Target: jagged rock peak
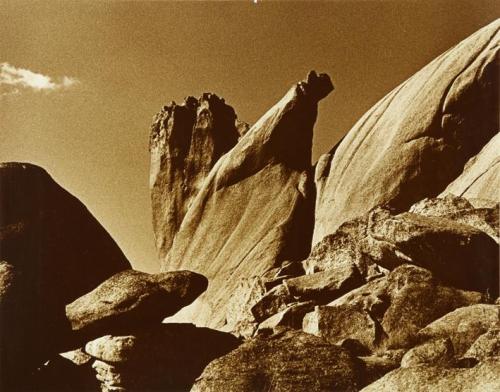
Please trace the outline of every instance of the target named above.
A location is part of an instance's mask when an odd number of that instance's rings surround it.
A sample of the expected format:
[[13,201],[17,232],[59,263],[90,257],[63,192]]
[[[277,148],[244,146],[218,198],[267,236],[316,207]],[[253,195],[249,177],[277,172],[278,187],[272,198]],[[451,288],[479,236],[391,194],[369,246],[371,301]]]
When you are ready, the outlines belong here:
[[153,208],[153,224],[157,248],[161,259],[165,256],[192,200],[198,192],[205,178],[218,159],[233,147],[238,141],[240,127],[234,109],[225,103],[224,99],[212,93],[204,93],[197,99],[189,95],[180,105],[173,102],[165,107],[154,117],[151,130],[150,143],[151,160],[150,181],[151,196]]
[[[167,105],[163,106],[159,112],[153,118],[153,123],[151,127],[150,144],[150,150],[155,147],[160,140],[162,129],[169,129],[169,120],[187,120],[192,126],[199,125],[203,125],[207,126],[210,121],[217,123],[222,123],[216,125],[224,125],[224,127],[217,128],[222,133],[231,140],[238,137],[238,133],[236,121],[237,116],[233,108],[225,103],[225,99],[213,93],[208,92],[204,92],[198,99],[193,96],[187,96],[182,103],[178,104],[174,101]],[[181,117],[176,119],[176,116]]]

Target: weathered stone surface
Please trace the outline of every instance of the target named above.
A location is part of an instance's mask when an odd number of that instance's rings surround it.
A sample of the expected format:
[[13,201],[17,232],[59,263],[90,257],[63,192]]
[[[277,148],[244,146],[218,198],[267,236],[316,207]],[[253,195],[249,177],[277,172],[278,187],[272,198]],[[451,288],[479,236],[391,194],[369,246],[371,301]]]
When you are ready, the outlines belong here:
[[426,342],[411,349],[403,356],[401,363],[401,367],[407,367],[416,366],[424,364],[430,366],[443,366],[445,367],[453,365],[454,355],[454,350],[452,342],[449,338],[440,338],[442,339],[437,339]]
[[500,157],[499,153],[500,149],[500,134],[497,133],[481,151],[467,162],[461,175],[452,182],[447,187],[442,193],[442,195],[453,194],[462,197],[488,199],[500,202],[500,171],[499,169]]
[[[500,214],[499,209],[499,203],[495,202],[490,202],[495,206],[477,208],[470,202],[464,198],[449,194],[442,198],[425,199],[417,203],[410,208],[410,212],[426,216],[434,216],[452,220],[459,223],[467,224],[485,232],[499,243],[499,218]],[[478,199],[474,199],[474,203],[479,203]],[[482,204],[485,204],[483,200]]]
[[285,309],[275,314],[262,322],[258,326],[257,333],[277,333],[283,328],[301,329],[303,320],[305,314],[313,310],[314,306],[314,302],[310,301],[309,302],[297,303],[292,303]]
[[500,379],[497,374],[500,374],[500,361],[487,361],[469,369],[461,369],[451,368],[418,366],[414,367],[397,369],[385,375],[385,376],[363,389],[362,392],[406,392],[410,391],[415,392],[446,391],[467,392],[491,392],[500,390]]
[[253,316],[254,321],[259,322],[288,308],[290,304],[301,302],[313,301],[317,304],[325,304],[347,292],[352,288],[360,286],[363,282],[361,277],[354,265],[341,264],[330,270],[318,273],[293,277],[282,276],[282,282],[263,294],[250,309]]
[[334,301],[327,306],[317,306],[315,310],[304,317],[303,326],[304,331],[323,337],[333,343],[339,343],[345,339],[356,339],[367,348],[371,350],[383,348],[400,348],[411,347],[419,330],[434,320],[459,307],[480,302],[484,298],[481,294],[474,292],[468,292],[444,286],[434,279],[429,271],[416,266],[407,264],[397,268],[387,276],[370,282]]
[[18,383],[26,379],[25,375],[59,352],[69,348],[65,340],[70,329],[64,315],[64,305],[91,290],[114,273],[131,267],[124,255],[111,237],[80,201],[61,187],[41,168],[29,163],[0,163],[0,262],[0,362],[1,383],[6,389],[11,379],[15,384],[14,388],[24,389]]
[[137,337],[133,335],[123,336],[119,336],[105,335],[89,342],[85,346],[85,351],[93,357],[106,362],[121,362],[128,361],[132,355],[133,356],[136,351],[137,341]]
[[453,345],[456,356],[462,356],[476,340],[480,336],[485,333],[491,328],[496,328],[500,327],[500,306],[489,304],[478,304],[459,308],[434,321],[418,332],[420,340],[424,340],[449,337]]
[[[387,95],[363,116],[348,133],[337,147],[319,160],[316,170],[317,193],[316,216],[313,245],[334,231],[344,222],[365,213],[377,205],[389,205],[399,211],[405,211],[414,203],[426,197],[434,197],[443,191],[462,171],[466,162],[480,151],[498,131],[498,73],[497,60],[500,21],[496,20],[437,58]],[[483,191],[479,197],[488,198]]]
[[362,375],[360,379],[361,383],[360,386],[363,387],[375,381],[383,376],[389,372],[399,367],[399,361],[389,357],[379,356],[372,356],[358,357],[361,361],[362,365]]
[[477,361],[482,361],[488,358],[493,357],[500,357],[500,328],[496,327],[489,330],[485,333],[477,338],[475,342],[471,345],[467,351],[463,356],[463,358],[471,358]]
[[345,349],[329,344],[321,338],[299,332],[290,331],[265,338],[254,338],[246,342],[237,349],[222,357],[215,360],[207,366],[192,388],[192,392],[239,391],[243,392],[276,391],[354,391],[358,390],[359,365]]
[[313,300],[318,304],[325,304],[355,288],[361,286],[365,281],[354,264],[347,263],[345,264],[336,264],[334,268],[324,271],[305,275],[298,277],[284,280],[282,284],[287,287],[289,292],[294,298],[302,301]]
[[[198,99],[191,97],[186,98],[184,103],[178,105],[174,103],[163,108],[154,118],[151,129],[150,144],[151,161],[150,184],[153,218],[153,225],[159,257],[164,258],[168,252],[190,204],[200,189],[204,180],[218,159],[235,145],[240,135],[236,125],[236,115],[233,109],[215,94],[205,93]],[[246,126],[240,125],[242,133]]]
[[412,263],[428,269],[445,283],[462,289],[488,292],[494,297],[498,296],[499,276],[498,244],[485,233],[471,226],[457,223],[452,220],[410,213],[393,214],[388,210],[378,207],[364,216],[343,224],[338,231],[326,237],[314,247],[308,259],[304,261],[305,269],[310,272],[330,269],[341,263],[354,262],[362,275],[367,277],[376,276],[374,264],[390,270],[404,263]]
[[193,306],[180,313],[176,319],[184,319],[204,325],[220,328],[226,323],[227,299],[232,296],[242,278],[262,275],[285,260],[303,260],[309,252],[313,221],[314,192],[310,170],[312,130],[316,118],[318,101],[327,95],[333,88],[329,76],[310,73],[307,80],[296,85],[243,136],[235,147],[217,161],[191,205],[176,236],[167,257],[162,263],[162,270],[187,269],[204,274],[210,281],[209,290]]
[[109,333],[118,333],[132,330],[138,326],[159,323],[166,317],[170,316],[191,303],[207,288],[208,282],[204,276],[188,271],[176,271],[157,274],[150,274],[133,270],[127,270],[113,276],[104,282],[92,291],[66,306],[66,315],[71,324],[72,329],[87,337],[94,337]]
[[122,388],[129,391],[151,391],[155,390],[178,391],[186,391],[190,389],[195,380],[202,372],[208,363],[236,348],[241,343],[233,335],[205,328],[197,328],[191,324],[162,324],[135,331],[134,335],[122,336],[105,336],[88,343],[84,349],[97,359],[93,365],[102,388]]
[[341,306],[317,306],[313,312],[306,314],[303,320],[303,331],[314,335],[323,337],[332,343],[339,344],[344,340],[348,339],[357,341],[364,347],[372,349],[379,343],[382,338],[382,329],[376,319],[372,318],[370,314],[361,307],[339,305]]
[[67,352],[61,353],[59,355],[69,360],[75,364],[78,365],[82,365],[87,363],[90,362],[92,357],[88,354],[81,348],[74,350],[72,350]]
[[371,215],[368,214],[344,223],[332,234],[325,237],[313,247],[309,256],[303,263],[305,271],[309,274],[325,270],[335,269],[337,265],[355,265],[363,278],[370,280],[384,275],[387,271],[376,264],[373,260],[371,253],[389,258],[386,251],[382,252],[381,247],[376,240],[370,236],[369,225]]
[[293,297],[290,293],[286,285],[281,284],[275,287],[265,294],[251,309],[254,318],[258,323],[273,315],[283,310],[288,307],[291,303],[295,302]]
[[249,278],[241,278],[240,282],[235,291],[227,301],[227,306],[226,317],[228,329],[238,336],[249,337],[253,335],[257,330],[258,324],[253,315],[251,309],[255,305],[265,296],[266,292],[271,290],[280,284],[284,279],[304,274],[302,266],[300,262],[284,261],[281,266],[271,269],[262,276],[253,276]]

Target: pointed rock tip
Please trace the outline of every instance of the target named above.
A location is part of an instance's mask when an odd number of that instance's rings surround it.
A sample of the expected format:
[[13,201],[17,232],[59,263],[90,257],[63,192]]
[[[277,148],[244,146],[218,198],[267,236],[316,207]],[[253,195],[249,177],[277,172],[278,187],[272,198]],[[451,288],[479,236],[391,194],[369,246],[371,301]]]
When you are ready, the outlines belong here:
[[317,71],[311,70],[308,74],[306,80],[299,82],[299,86],[305,94],[311,96],[317,101],[318,101],[326,97],[331,92],[334,90],[334,86],[328,74],[324,73],[317,74]]

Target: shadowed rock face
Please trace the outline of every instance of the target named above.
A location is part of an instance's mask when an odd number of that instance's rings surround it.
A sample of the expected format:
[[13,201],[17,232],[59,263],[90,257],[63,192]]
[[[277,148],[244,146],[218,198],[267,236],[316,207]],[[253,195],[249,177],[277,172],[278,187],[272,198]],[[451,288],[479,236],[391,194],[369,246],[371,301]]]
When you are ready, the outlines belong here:
[[[497,59],[500,21],[496,21],[477,32],[436,59],[387,95],[363,116],[349,132],[338,146],[319,160],[316,169],[317,194],[316,215],[313,243],[316,243],[344,222],[366,212],[375,206],[387,204],[397,211],[407,210],[411,205],[425,197],[434,197],[443,191],[462,171],[466,162],[478,153],[498,131],[498,65]],[[470,191],[475,197],[492,198],[479,193],[486,185],[481,182],[485,186],[474,185]],[[462,179],[460,183],[470,184],[472,179]],[[455,194],[458,184],[448,191]],[[470,167],[469,171],[475,172],[477,178],[479,171]],[[496,176],[491,169],[490,174]]]
[[197,328],[190,324],[158,324],[153,326],[138,330],[127,336],[104,336],[88,343],[84,349],[96,359],[93,364],[97,378],[101,383],[103,390],[107,387],[111,390],[140,391],[189,391],[196,379],[202,372],[209,362],[228,353],[239,345],[240,341],[230,334],[205,328]]
[[214,166],[191,205],[175,238],[169,253],[162,263],[162,270],[187,269],[201,273],[209,279],[210,284],[207,292],[192,310],[192,315],[186,315],[187,320],[213,327],[222,327],[225,323],[227,302],[236,289],[241,279],[262,275],[285,260],[300,260],[309,253],[313,221],[314,192],[310,170],[312,130],[316,118],[318,101],[334,89],[327,75],[318,75],[312,72],[306,81],[298,83],[243,136],[235,147],[222,157]]
[[[59,349],[64,336],[69,329],[64,316],[64,306],[92,289],[113,274],[131,267],[115,242],[81,202],[62,188],[40,167],[24,163],[1,163],[0,168],[0,275],[0,358],[2,382],[7,383],[10,376],[15,379],[17,374],[40,364]],[[21,375],[15,382],[24,380]]]
[[178,230],[192,200],[201,187],[204,180],[217,160],[236,144],[239,136],[238,129],[246,130],[244,123],[236,123],[236,115],[232,107],[227,105],[224,100],[213,94],[205,93],[198,99],[189,96],[180,106],[174,103],[165,107],[155,116],[151,131],[150,142],[151,163],[150,176],[150,185],[153,216],[153,225],[158,252],[161,258],[165,257],[169,250],[175,235]]

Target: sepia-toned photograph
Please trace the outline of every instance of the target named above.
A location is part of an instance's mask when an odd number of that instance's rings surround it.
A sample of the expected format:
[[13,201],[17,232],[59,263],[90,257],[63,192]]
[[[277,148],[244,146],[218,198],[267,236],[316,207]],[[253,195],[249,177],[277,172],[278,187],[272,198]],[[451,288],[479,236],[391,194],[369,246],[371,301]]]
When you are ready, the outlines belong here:
[[0,0],[0,392],[500,392],[500,0],[183,0],[133,1],[104,0]]

